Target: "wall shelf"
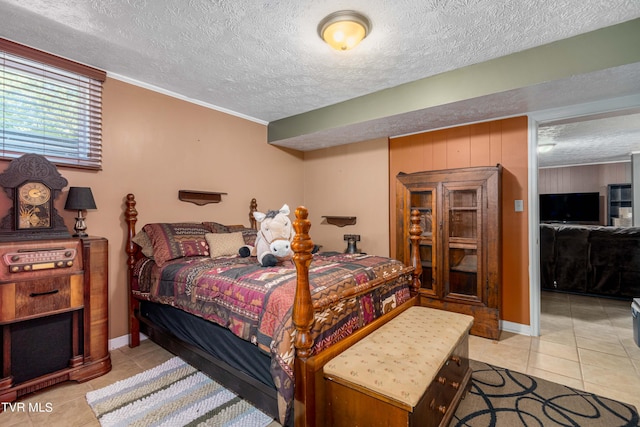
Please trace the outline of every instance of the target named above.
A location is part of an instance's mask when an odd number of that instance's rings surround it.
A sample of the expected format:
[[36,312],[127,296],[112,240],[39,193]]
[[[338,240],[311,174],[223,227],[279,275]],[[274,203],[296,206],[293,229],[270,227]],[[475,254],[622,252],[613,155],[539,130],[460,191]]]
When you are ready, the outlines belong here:
[[335,225],[339,227],[343,227],[347,225],[352,225],[356,224],[357,218],[356,216],[322,216],[328,224]]
[[210,192],[191,190],[179,190],[178,199],[182,201],[193,203],[200,206],[205,205],[211,203],[219,203],[221,200],[221,196],[228,194],[223,192]]

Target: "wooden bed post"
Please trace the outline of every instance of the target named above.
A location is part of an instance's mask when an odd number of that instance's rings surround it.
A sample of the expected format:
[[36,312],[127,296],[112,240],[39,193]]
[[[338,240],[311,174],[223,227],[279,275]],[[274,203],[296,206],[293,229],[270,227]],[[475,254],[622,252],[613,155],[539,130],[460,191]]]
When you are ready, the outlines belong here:
[[309,284],[309,267],[312,260],[312,252],[314,245],[309,235],[311,224],[308,218],[308,210],[301,205],[295,212],[296,220],[292,223],[296,234],[292,242],[293,259],[297,272],[296,290],[293,304],[292,319],[295,329],[295,337],[294,344],[296,353],[294,362],[295,376],[295,391],[294,418],[295,426],[313,426],[315,422],[315,386],[314,375],[306,369],[306,359],[310,356],[313,340],[310,332],[314,319],[314,313]]
[[129,347],[137,347],[140,343],[140,324],[134,313],[139,310],[139,302],[131,293],[131,284],[132,270],[135,264],[135,256],[136,248],[133,239],[135,235],[135,225],[137,221],[138,212],[135,208],[136,203],[134,195],[130,193],[126,197],[126,202],[125,219],[128,226],[126,249],[127,257],[127,283],[129,292],[129,330],[130,334],[129,343]]
[[250,209],[249,214],[250,226],[252,229],[257,230],[257,221],[254,216],[254,212],[257,212],[257,203],[256,198],[253,198],[250,203]]
[[413,277],[412,290],[417,294],[421,286],[422,270],[422,266],[420,254],[420,243],[422,231],[420,224],[420,214],[419,210],[412,210],[410,219],[411,225],[409,231],[411,243],[411,261],[414,268]]

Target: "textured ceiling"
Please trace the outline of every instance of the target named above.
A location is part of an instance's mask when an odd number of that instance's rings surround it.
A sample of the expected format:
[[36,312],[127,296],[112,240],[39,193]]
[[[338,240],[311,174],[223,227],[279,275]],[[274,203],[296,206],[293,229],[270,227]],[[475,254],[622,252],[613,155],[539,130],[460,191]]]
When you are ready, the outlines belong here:
[[636,109],[629,111],[622,115],[588,117],[541,126],[538,132],[538,145],[549,144],[554,146],[548,153],[539,153],[538,158],[540,167],[551,167],[597,163],[625,162],[630,160],[630,153],[635,152],[640,152],[640,115]]
[[[326,1],[296,0],[283,1],[249,0],[238,1],[210,0],[0,0],[0,36],[103,69],[112,75],[158,88],[251,120],[266,123],[469,65],[478,63],[640,17],[640,0],[569,0],[547,1],[520,0],[500,1],[478,0],[332,0]],[[347,52],[335,52],[322,42],[316,32],[318,22],[327,14],[342,9],[355,9],[368,16],[372,23],[372,32],[358,48]],[[413,132],[410,114],[363,126],[391,135]],[[474,105],[464,104],[465,111],[449,111],[455,118],[477,120],[491,118],[479,99]],[[298,138],[292,147],[300,149],[323,147],[326,134]],[[447,125],[444,113],[431,111],[432,120]],[[512,94],[512,102],[530,103],[525,93]],[[559,90],[548,85],[544,90]],[[498,100],[486,98],[488,104]]]

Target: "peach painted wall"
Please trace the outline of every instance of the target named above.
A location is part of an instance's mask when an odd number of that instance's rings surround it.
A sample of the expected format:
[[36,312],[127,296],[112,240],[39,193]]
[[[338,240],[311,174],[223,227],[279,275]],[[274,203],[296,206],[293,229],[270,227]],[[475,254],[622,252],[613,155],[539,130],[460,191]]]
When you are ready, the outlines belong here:
[[[88,234],[106,237],[109,241],[109,337],[114,338],[128,334],[126,267],[124,244],[126,233],[123,217],[124,200],[127,193],[135,193],[139,212],[138,231],[146,222],[210,220],[226,223],[249,225],[248,215],[250,199],[256,196],[260,209],[279,208],[284,202],[296,207],[303,202],[303,154],[267,144],[266,126],[113,79],[109,77],[104,85],[103,102],[103,171],[95,172],[59,167],[59,171],[69,182],[69,186],[91,186],[98,209],[87,213]],[[177,197],[179,189],[227,192],[220,203],[201,206],[179,201]],[[55,203],[58,209],[71,231],[74,223],[74,213],[63,211],[67,188]],[[0,162],[0,169],[4,170],[9,162]],[[0,209],[3,213],[7,208],[0,203]]]
[[[326,250],[345,250],[344,234],[361,234],[359,246],[365,252],[389,256],[389,209],[390,179],[400,170],[392,165],[402,161],[405,172],[429,169],[501,163],[505,166],[503,196],[504,206],[512,206],[515,198],[526,200],[526,119],[522,118],[472,126],[405,137],[401,145],[394,139],[391,152],[386,138],[302,153],[269,145],[266,141],[266,126],[116,80],[108,77],[104,87],[103,107],[103,171],[95,172],[60,167],[59,171],[69,182],[69,186],[91,186],[99,209],[87,213],[88,233],[109,239],[109,338],[121,337],[128,333],[127,315],[126,260],[123,247],[126,232],[122,215],[126,193],[135,193],[139,215],[138,228],[150,221],[214,220],[225,223],[248,223],[248,205],[251,198],[256,196],[261,210],[276,208],[287,202],[292,209],[301,204],[308,206],[312,223],[311,237]],[[505,252],[503,313],[506,320],[528,324],[528,296],[526,215],[504,211],[503,234],[512,236]],[[221,203],[199,206],[177,200],[178,189],[189,189],[227,192]],[[340,228],[322,222],[322,215],[357,216],[357,224]],[[68,226],[72,230],[74,213],[63,211],[66,190],[55,203]],[[0,200],[0,212],[9,208]],[[0,170],[6,169],[7,162],[0,162]]]
[[[389,183],[391,207],[395,206],[395,177],[400,172],[409,173],[426,170],[434,170],[475,166],[491,166],[499,163],[503,165],[502,186],[502,296],[501,319],[508,321],[526,325],[530,324],[529,311],[528,244],[527,194],[528,188],[527,128],[528,120],[525,116],[458,127],[391,139],[389,147]],[[514,212],[514,200],[524,200],[524,212]],[[395,224],[395,210],[390,211],[390,224]],[[390,247],[395,249],[395,237],[392,232],[390,240]]]
[[[314,243],[322,245],[322,250],[344,251],[345,247],[344,234],[359,234],[362,240],[356,244],[360,250],[367,253],[385,256],[389,255],[388,204],[388,142],[386,138],[306,152],[304,156],[305,184],[305,203],[308,208],[312,226],[310,234]],[[323,215],[346,216],[357,216],[356,224],[340,227],[326,223],[322,218]]]

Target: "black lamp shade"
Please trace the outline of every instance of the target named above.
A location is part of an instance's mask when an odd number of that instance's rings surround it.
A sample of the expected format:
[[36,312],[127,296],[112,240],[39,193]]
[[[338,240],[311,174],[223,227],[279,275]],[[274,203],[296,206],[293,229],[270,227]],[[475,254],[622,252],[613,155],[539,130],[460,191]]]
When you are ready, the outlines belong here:
[[69,190],[68,195],[65,206],[65,210],[78,210],[97,209],[90,187],[70,187]]

